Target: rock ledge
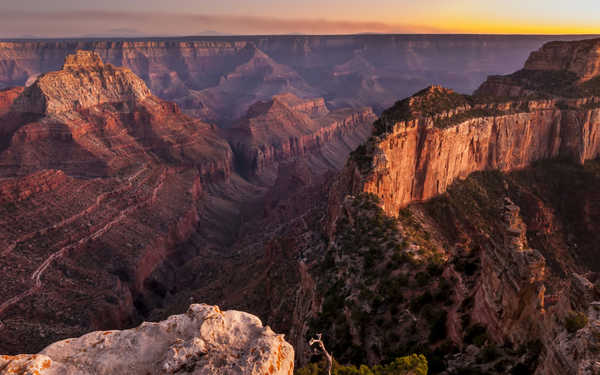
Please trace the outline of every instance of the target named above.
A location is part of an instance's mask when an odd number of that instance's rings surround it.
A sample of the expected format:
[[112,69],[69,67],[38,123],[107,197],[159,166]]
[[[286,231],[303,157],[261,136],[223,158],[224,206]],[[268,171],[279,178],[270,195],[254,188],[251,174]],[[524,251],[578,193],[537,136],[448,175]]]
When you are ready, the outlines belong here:
[[222,312],[219,307],[202,304],[193,304],[185,314],[172,316],[164,321],[156,323],[145,322],[136,328],[122,331],[93,332],[78,338],[65,340],[52,344],[36,355],[0,356],[0,374],[27,374],[32,373],[45,375],[66,374],[173,374],[183,372],[193,374],[257,374],[287,375],[293,373],[294,351],[281,335],[274,333],[268,326],[264,327],[257,317],[243,312],[233,311]]

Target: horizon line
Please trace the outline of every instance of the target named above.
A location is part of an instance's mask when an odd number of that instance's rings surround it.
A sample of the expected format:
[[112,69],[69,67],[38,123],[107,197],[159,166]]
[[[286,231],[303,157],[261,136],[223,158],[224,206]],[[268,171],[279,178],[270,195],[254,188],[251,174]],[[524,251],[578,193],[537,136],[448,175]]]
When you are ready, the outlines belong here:
[[360,33],[338,33],[318,34],[296,33],[249,34],[231,34],[223,33],[219,35],[201,34],[161,35],[147,35],[129,36],[125,35],[119,36],[97,35],[68,36],[62,37],[40,37],[34,36],[12,37],[6,38],[0,37],[0,41],[25,41],[48,40],[108,40],[112,39],[117,40],[122,39],[126,40],[147,39],[174,39],[197,38],[209,38],[213,39],[226,38],[270,37],[344,37],[367,36],[405,36],[409,37],[414,36],[505,36],[524,37],[531,36],[535,37],[562,36],[581,36],[600,37],[600,34],[588,33],[551,33],[547,34],[541,33],[440,33],[389,33],[364,32]]

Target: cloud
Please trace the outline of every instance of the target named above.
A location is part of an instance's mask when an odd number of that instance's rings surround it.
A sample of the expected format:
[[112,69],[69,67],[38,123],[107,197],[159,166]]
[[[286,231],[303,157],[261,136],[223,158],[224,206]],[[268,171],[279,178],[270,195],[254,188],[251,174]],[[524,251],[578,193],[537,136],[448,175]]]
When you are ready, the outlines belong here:
[[71,12],[42,12],[0,11],[0,38],[15,38],[21,35],[38,35],[50,38],[76,37],[94,35],[117,35],[120,31],[122,36],[171,36],[194,35],[201,30],[213,30],[217,33],[249,35],[250,34],[342,34],[369,33],[433,33],[442,31],[433,27],[417,25],[393,24],[378,22],[364,22],[322,19],[279,18],[244,16],[196,14],[141,12],[75,11]]

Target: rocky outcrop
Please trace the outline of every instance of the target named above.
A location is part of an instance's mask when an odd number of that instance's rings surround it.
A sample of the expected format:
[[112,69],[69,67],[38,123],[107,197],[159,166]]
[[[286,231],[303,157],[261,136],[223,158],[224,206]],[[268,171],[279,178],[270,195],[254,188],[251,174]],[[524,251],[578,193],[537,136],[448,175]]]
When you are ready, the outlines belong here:
[[303,100],[291,94],[284,94],[273,97],[270,101],[257,103],[250,108],[246,116],[232,128],[227,130],[227,137],[235,153],[238,164],[245,175],[264,177],[272,179],[276,177],[278,165],[295,160],[302,159],[307,161],[315,172],[321,173],[330,169],[340,169],[349,153],[369,136],[372,122],[376,119],[371,109],[365,108],[358,110],[342,109],[329,112],[323,99]]
[[[391,310],[393,321],[406,323],[406,345],[438,339],[439,335],[459,346],[460,354],[447,354],[448,372],[454,375],[475,367],[484,373],[521,370],[530,373],[593,373],[597,364],[592,354],[597,341],[592,337],[597,317],[590,307],[598,297],[594,284],[580,280],[597,280],[597,263],[589,247],[596,241],[587,231],[597,231],[588,215],[596,216],[595,199],[581,181],[596,181],[595,160],[600,154],[600,98],[591,84],[599,78],[593,67],[598,59],[592,51],[577,58],[588,61],[584,68],[552,68],[537,66],[538,71],[524,70],[507,77],[492,78],[473,96],[464,96],[439,86],[431,86],[385,110],[376,124],[373,137],[353,153],[347,165],[331,186],[328,209],[328,254],[319,265],[346,275],[337,280],[331,276],[314,276],[323,283],[336,286],[324,293],[316,329],[329,326],[336,346],[352,339],[352,344],[375,349],[362,351],[371,362],[396,342],[370,325],[359,312],[374,313],[385,328]],[[527,176],[541,161],[560,160],[578,180],[573,187],[568,177],[552,176],[552,168],[538,167],[548,175]],[[345,309],[351,335],[338,335],[340,319],[333,318],[332,309]],[[497,358],[515,356],[509,351],[497,349],[501,346],[521,349],[517,367],[505,367]],[[574,294],[563,278],[577,270],[587,276],[568,283],[587,286]],[[583,41],[569,51],[582,51],[598,42]],[[390,275],[403,274],[400,287],[387,279]],[[401,234],[398,248],[385,231]],[[575,206],[568,195],[586,194]],[[485,358],[491,346],[495,350],[494,359]],[[382,209],[385,215],[373,213],[373,204]],[[359,302],[348,303],[354,295],[364,296]],[[412,260],[410,270],[402,267],[407,258]],[[428,286],[425,294],[410,288]],[[373,344],[359,344],[359,340],[373,339]],[[444,270],[435,275],[435,269],[441,262]],[[495,83],[511,83],[506,90]],[[372,222],[360,223],[370,216],[377,218]],[[423,264],[429,264],[427,272],[418,270]],[[566,180],[557,187],[553,185],[560,178]],[[323,273],[323,268],[314,268],[315,274]],[[576,316],[578,326],[568,320]],[[418,333],[430,331],[429,338]],[[564,81],[549,78],[566,77]]]
[[161,100],[151,95],[144,82],[128,69],[104,65],[98,55],[90,52],[80,51],[75,55],[70,56],[66,59],[63,70],[42,75],[16,98],[10,109],[12,116],[33,117],[35,121],[22,120],[18,127],[10,126],[6,139],[11,143],[0,157],[0,169],[5,174],[24,174],[44,168],[61,169],[71,172],[97,176],[112,174],[131,163],[131,158],[147,162],[156,157],[165,162],[177,161],[182,164],[196,166],[203,177],[214,176],[227,179],[231,172],[232,154],[228,144],[218,135],[215,127],[188,117],[175,105]]
[[502,223],[504,227],[502,231],[503,241],[482,254],[482,265],[481,280],[475,295],[475,299],[472,316],[475,320],[486,325],[488,333],[498,342],[525,343],[533,337],[539,336],[541,328],[537,323],[544,309],[544,301],[546,269],[546,260],[538,250],[528,248],[526,233],[527,228],[519,214],[520,208],[507,197],[504,201]]
[[195,304],[190,306],[185,314],[173,316],[164,321],[156,323],[143,323],[136,328],[123,331],[92,332],[79,338],[68,339],[53,344],[35,355],[0,356],[0,374],[33,373],[42,375],[63,374],[110,374],[121,373],[145,375],[150,374],[174,374],[184,372],[193,374],[288,375],[293,374],[294,360],[294,350],[281,335],[275,334],[268,326],[264,328],[258,317],[238,311],[222,311],[216,306]]
[[4,115],[11,111],[11,108],[15,100],[20,96],[24,89],[23,87],[16,87],[14,88],[8,89],[0,91],[0,116]]
[[[554,158],[567,158],[579,163],[600,156],[600,140],[597,128],[600,121],[600,97],[560,101],[556,99],[492,103],[488,104],[468,103],[431,117],[410,114],[410,119],[395,120],[400,104],[386,112],[380,120],[379,127],[391,130],[371,140],[363,151],[369,154],[362,166],[366,172],[357,184],[362,190],[376,194],[382,199],[382,206],[389,215],[396,216],[399,209],[412,202],[426,200],[442,193],[457,179],[464,178],[474,171],[497,169],[505,171],[522,168],[536,161]],[[361,160],[360,154],[353,160]],[[452,95],[448,90],[444,95]]]
[[577,75],[578,79],[582,82],[586,81],[600,75],[600,39],[590,39],[590,40],[570,42],[551,42],[546,44],[539,50],[532,53],[529,57],[525,64],[524,69],[534,71],[562,71],[571,72]]
[[81,110],[107,103],[128,103],[142,101],[151,95],[150,91],[142,80],[127,68],[116,68],[109,64],[105,66],[97,54],[87,51],[79,51],[74,55],[68,55],[61,71],[44,74],[36,79],[34,84],[28,87],[20,98],[16,100],[13,110],[19,112],[33,113],[49,115],[70,111]]
[[530,96],[537,97],[541,96],[576,97],[600,95],[600,39],[591,39],[574,42],[551,42],[546,44],[539,50],[531,53],[523,69],[507,76],[491,76],[480,86],[475,95],[491,97],[525,97]]

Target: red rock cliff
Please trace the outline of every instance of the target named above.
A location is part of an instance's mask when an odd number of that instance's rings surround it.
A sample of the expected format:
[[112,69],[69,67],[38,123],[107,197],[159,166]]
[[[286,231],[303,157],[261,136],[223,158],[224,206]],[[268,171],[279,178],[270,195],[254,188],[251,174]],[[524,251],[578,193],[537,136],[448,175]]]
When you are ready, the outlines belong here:
[[385,211],[392,216],[397,215],[399,209],[412,202],[426,200],[444,192],[457,178],[465,178],[472,172],[490,169],[499,169],[505,171],[522,168],[540,160],[560,157],[569,158],[579,163],[600,156],[600,108],[587,109],[585,104],[600,105],[600,98],[590,98],[582,101],[573,101],[573,107],[564,110],[557,108],[553,100],[527,103],[529,110],[519,113],[510,113],[471,118],[447,128],[437,128],[433,119],[417,119],[394,124],[392,131],[374,141],[372,168],[362,179],[362,190],[378,195],[382,200]]
[[[534,72],[526,69],[506,77],[491,77],[473,97],[460,95],[441,87],[433,86],[397,103],[383,114],[376,124],[376,135],[354,155],[344,176],[353,180],[353,191],[373,193],[381,198],[383,207],[389,215],[396,216],[399,210],[412,202],[426,200],[444,192],[456,179],[465,178],[472,172],[491,169],[506,171],[523,168],[539,160],[555,158],[567,158],[579,163],[600,156],[600,94],[594,84],[598,77],[600,39],[573,43],[550,43],[531,55],[525,68],[540,69]],[[541,69],[557,71],[558,76],[568,78],[554,81]],[[524,96],[506,100],[507,94]],[[564,58],[558,62],[551,57],[556,54]],[[541,64],[547,60],[549,65]]]

